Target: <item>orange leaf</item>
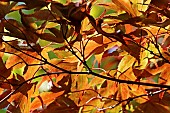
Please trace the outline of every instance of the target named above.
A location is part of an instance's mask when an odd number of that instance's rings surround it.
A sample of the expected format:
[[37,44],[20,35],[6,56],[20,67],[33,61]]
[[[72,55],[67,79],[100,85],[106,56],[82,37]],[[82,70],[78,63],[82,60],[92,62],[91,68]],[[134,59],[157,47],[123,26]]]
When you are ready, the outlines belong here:
[[[18,65],[20,67],[16,67],[18,66],[16,65],[15,68],[18,68],[23,66],[26,64],[24,64],[23,60],[27,62],[27,64],[32,64],[36,62],[37,63],[41,61],[36,60],[36,59],[31,57],[31,56],[39,58],[37,57],[39,57],[36,52],[30,52],[28,51],[24,53],[26,53],[26,54],[19,52],[20,53],[15,53],[19,56],[13,55],[11,55],[6,62],[6,67],[9,68],[11,67],[20,62],[22,62],[23,64],[20,63],[20,65]],[[25,55],[28,54],[32,56]]]
[[170,65],[169,65],[161,72],[160,76],[159,83],[162,84],[170,85],[170,75],[169,77],[170,73],[170,70],[169,72]]
[[78,87],[77,85],[78,88],[76,89],[81,90],[87,89],[88,83],[88,79],[86,75],[78,75],[77,83]]
[[128,87],[128,85],[123,83],[124,84],[120,84],[119,87],[119,92],[121,100],[124,100],[130,98],[128,97],[132,97],[130,95],[130,91]]
[[41,93],[38,97],[35,98],[31,104],[31,109],[32,111],[41,107],[43,108],[43,107],[48,105],[52,102],[58,97],[62,95],[64,92],[65,91],[61,91],[56,93],[49,92],[45,92]]

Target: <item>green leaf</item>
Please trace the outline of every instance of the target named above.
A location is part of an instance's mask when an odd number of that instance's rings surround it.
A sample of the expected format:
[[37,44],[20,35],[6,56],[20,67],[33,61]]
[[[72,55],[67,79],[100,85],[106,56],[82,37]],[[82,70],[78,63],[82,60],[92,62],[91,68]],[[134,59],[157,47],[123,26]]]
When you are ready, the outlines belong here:
[[50,60],[56,58],[58,58],[54,52],[53,51],[49,51],[48,54],[48,55],[50,59]]
[[13,19],[18,21],[21,22],[21,17],[19,13],[19,11],[14,11],[9,13],[4,17],[7,19]]
[[6,113],[6,110],[5,109],[1,109],[0,112],[1,113]]

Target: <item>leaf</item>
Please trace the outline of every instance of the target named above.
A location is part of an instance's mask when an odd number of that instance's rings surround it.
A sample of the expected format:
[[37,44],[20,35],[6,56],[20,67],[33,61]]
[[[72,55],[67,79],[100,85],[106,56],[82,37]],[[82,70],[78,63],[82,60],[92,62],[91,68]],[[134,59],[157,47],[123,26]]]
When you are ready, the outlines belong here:
[[[35,58],[39,58],[39,57],[36,52],[31,52],[27,51],[26,53],[25,51],[25,54],[20,52],[15,54],[18,54],[16,55],[11,55],[6,62],[6,67],[9,68],[15,65],[16,65],[15,68],[17,68],[17,64],[16,66],[17,63],[22,62],[20,65],[18,64],[18,68],[24,66],[25,65],[23,61],[23,60],[28,62],[27,63],[27,64],[31,64],[35,62],[41,62],[36,59],[32,57],[31,57],[32,56],[37,57]],[[27,53],[28,54],[31,55],[30,57],[29,55],[28,57]]]
[[155,112],[160,113],[169,113],[169,101],[168,103],[169,99],[169,94],[166,93],[162,99],[160,99],[158,94],[153,96],[152,95],[149,101],[148,99],[148,101],[144,103],[139,105],[135,110],[133,113],[144,113],[142,112],[149,113],[157,113]]
[[130,92],[127,84],[120,84],[119,87],[118,94],[118,98],[120,95],[121,100],[124,100],[129,98],[130,96]]
[[4,18],[6,14],[10,12],[10,4],[11,3],[7,2],[0,1],[0,19]]
[[[26,73],[24,74],[23,72],[24,76],[24,79],[28,80],[28,79],[32,78],[39,69],[40,65],[36,65],[38,66],[33,66],[29,67]],[[37,62],[35,61],[31,63],[35,64],[33,63],[39,63],[39,61]]]
[[54,52],[50,51],[49,50],[48,55],[50,60],[54,58],[58,58]]
[[[41,9],[42,7],[44,7],[44,6],[48,6],[48,2],[45,1],[42,1],[42,0],[36,0],[36,1],[34,1],[34,4],[32,3],[32,1],[29,0],[24,0],[24,2],[26,3],[27,8],[32,9],[32,8],[40,8]],[[17,2],[20,1],[20,0],[14,0],[14,1],[17,1]],[[22,0],[21,0],[22,1]]]
[[[88,101],[93,99],[91,98],[97,97],[97,93],[92,90],[88,90],[84,91],[81,98],[80,99],[79,105],[85,105],[83,104],[93,105],[89,103],[89,104],[87,103],[91,101]],[[94,102],[94,104],[99,104],[99,103]],[[101,105],[99,105],[99,106],[100,106]]]
[[83,90],[88,88],[88,79],[86,75],[78,75],[77,82],[77,90]]
[[47,106],[51,103],[57,98],[63,94],[65,92],[63,91],[54,93],[50,92],[44,92],[42,93],[32,101],[31,105],[31,109],[30,110],[34,111],[35,110],[42,107],[43,109],[46,105]]
[[133,71],[138,80],[141,80],[139,79],[144,78],[154,76],[152,74],[145,70],[133,69]]
[[170,0],[164,0],[161,2],[156,1],[158,0],[151,0],[150,4],[162,9],[166,9],[168,5],[169,1]]
[[107,2],[109,3],[99,3],[98,5],[103,7],[107,9],[112,9],[118,11],[122,10],[121,9],[118,5],[115,4],[117,3],[113,3]]
[[[135,58],[130,55],[127,55],[123,57],[118,66],[118,70],[122,73],[126,71],[128,68],[132,67],[132,66],[136,60],[135,59]],[[120,73],[119,72],[117,76],[119,76]]]
[[106,97],[115,96],[118,90],[117,83],[115,82],[106,80],[105,83],[104,81],[101,87],[98,92],[104,97]]
[[30,42],[36,43],[36,42],[38,39],[37,35],[34,33],[30,31],[25,29],[23,26],[24,25],[22,25],[17,21],[13,19],[11,19],[7,20],[3,21],[3,22],[5,29],[9,31],[10,32],[6,35],[13,37],[15,37],[21,39],[26,40]]
[[[155,65],[155,69],[153,63],[151,63],[147,66],[146,70],[152,74],[154,75],[158,74],[162,72],[164,72],[164,70],[168,69],[166,68],[170,66],[169,64],[166,64],[166,63],[159,67],[156,67]],[[166,72],[166,71],[165,70],[165,72]]]
[[101,63],[101,67],[100,65],[101,68],[106,70],[107,71],[108,70],[117,69],[117,67],[121,59],[121,57],[111,56],[107,56],[109,57],[102,58]]
[[89,77],[90,81],[88,85],[90,87],[99,87],[99,89],[105,80],[101,78],[95,77],[91,78],[90,79]]
[[73,101],[69,98],[62,96],[60,97],[53,102],[49,105],[48,104],[47,109],[43,110],[43,113],[48,113],[50,109],[50,113],[57,113],[55,112],[60,113],[64,113],[62,112],[69,113],[77,113],[79,108],[74,102],[75,101]]
[[86,5],[80,5],[76,6],[76,4],[72,2],[71,2],[66,5],[61,4],[59,3],[55,3],[51,5],[51,7],[52,11],[56,13],[60,16],[62,17],[63,16],[71,22],[71,24],[75,26],[75,30],[78,34],[80,31],[81,26],[81,22],[86,16],[86,14],[84,12]]
[[36,12],[32,14],[29,16],[34,17],[39,20],[50,20],[54,19],[54,17],[58,18],[58,15],[53,14],[52,16],[50,12],[50,11],[46,9],[42,10],[40,10],[34,11]]
[[49,28],[49,29],[56,37],[57,39],[58,37],[58,42],[62,43],[63,41],[64,43],[64,38],[62,32],[59,30],[55,28]]
[[11,11],[15,11],[23,9],[26,9],[27,8],[26,5],[18,5],[13,7],[12,6]]
[[127,12],[133,16],[134,18],[136,15],[136,13],[132,7],[132,6],[129,0],[112,0],[112,2],[118,6],[119,7],[121,7],[119,8]]
[[34,22],[33,18],[29,17],[25,14],[21,11],[23,10],[20,10],[19,12],[21,16],[21,21],[24,26],[27,30],[35,31],[36,28],[37,30],[37,26]]
[[[30,97],[32,94],[34,90],[33,84],[31,83],[27,83],[23,84],[25,81],[23,77],[19,75],[17,75],[17,80],[18,78],[17,82],[15,82],[16,87],[14,87],[15,93],[13,95],[12,94],[8,100],[10,103],[15,103],[14,105],[10,105],[9,108],[9,110],[18,109],[22,112],[27,111],[29,111],[30,103]],[[20,108],[17,108],[18,106]],[[15,79],[14,77],[13,79]]]
[[2,58],[0,58],[0,73],[1,71],[0,76],[0,80],[3,80],[1,81],[5,80],[11,75],[12,71],[12,67],[10,68],[6,68],[5,64],[3,62]]
[[[6,90],[0,95],[0,99],[1,101],[7,96],[11,93],[11,90]],[[0,109],[2,109],[9,105],[10,103],[6,100],[4,100],[4,101],[0,103]]]
[[127,46],[124,46],[124,44],[121,48],[126,51],[132,56],[135,58],[136,58],[136,60],[140,61],[140,53],[141,47],[136,44],[136,43],[129,41],[127,41]]
[[59,34],[56,36],[50,33],[44,33],[39,35],[41,39],[52,42],[61,43],[65,42],[64,41],[64,38],[63,40],[62,35]]
[[133,35],[137,37],[140,37],[148,35],[148,34],[145,30],[141,29],[136,29],[135,31],[128,33],[131,35]]
[[161,84],[165,84],[169,85],[170,83],[170,76],[169,78],[170,70],[169,72],[170,65],[167,65],[164,70],[163,69],[160,75],[159,83]]
[[15,20],[11,19],[10,19],[6,21],[3,21],[3,22],[5,29],[9,31],[10,32],[9,35],[11,35],[11,36],[23,39],[25,39],[23,32],[22,34],[23,28],[24,27]]
[[68,9],[64,9],[64,8],[63,4],[57,3],[52,3],[51,6],[51,11],[55,13],[60,17],[61,17],[63,16],[62,12],[65,13],[67,12],[64,11],[64,12],[59,9],[62,9],[63,8],[63,10],[66,10]]

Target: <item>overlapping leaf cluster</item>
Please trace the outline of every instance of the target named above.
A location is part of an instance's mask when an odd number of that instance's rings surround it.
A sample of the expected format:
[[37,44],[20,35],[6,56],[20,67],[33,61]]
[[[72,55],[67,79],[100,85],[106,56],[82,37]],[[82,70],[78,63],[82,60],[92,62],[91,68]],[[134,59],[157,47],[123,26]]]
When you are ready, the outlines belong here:
[[[1,111],[16,113],[48,113],[49,111],[52,113],[79,113],[83,112],[94,113],[98,112],[105,113],[122,113],[126,112],[137,113],[169,113],[170,99],[169,89],[170,87],[170,70],[170,40],[169,33],[170,13],[168,0],[161,0],[161,2],[157,0],[114,0],[105,2],[102,0],[84,0],[77,2],[65,1],[67,2],[52,0],[1,0],[0,3],[0,105]],[[101,6],[104,10],[97,17],[93,15]]]

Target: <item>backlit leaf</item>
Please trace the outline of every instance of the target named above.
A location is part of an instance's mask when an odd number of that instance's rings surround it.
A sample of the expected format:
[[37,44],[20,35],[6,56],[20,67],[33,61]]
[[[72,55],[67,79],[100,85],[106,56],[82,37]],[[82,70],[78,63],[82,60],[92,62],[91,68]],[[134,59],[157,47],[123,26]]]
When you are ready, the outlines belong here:
[[40,108],[45,108],[43,107],[47,106],[54,101],[57,97],[61,96],[64,92],[65,91],[61,91],[61,92],[54,93],[50,92],[45,92],[41,93],[38,97],[35,98],[31,104],[31,110],[34,110]]
[[120,8],[121,9],[126,11],[134,17],[135,15],[136,17],[136,13],[132,7],[132,6],[129,0],[112,0],[113,3],[118,5]]
[[[127,55],[123,57],[118,66],[118,70],[122,73],[132,66],[136,60],[135,59],[135,58],[130,55]],[[119,74],[118,75],[119,77]]]

